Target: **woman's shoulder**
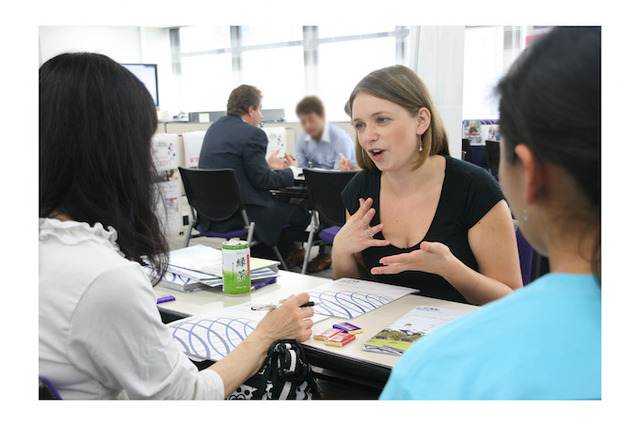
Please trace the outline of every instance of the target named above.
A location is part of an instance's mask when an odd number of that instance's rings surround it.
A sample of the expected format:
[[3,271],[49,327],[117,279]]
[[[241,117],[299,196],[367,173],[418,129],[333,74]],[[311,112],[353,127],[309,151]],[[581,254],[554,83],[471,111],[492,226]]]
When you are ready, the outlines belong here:
[[364,189],[371,189],[377,186],[380,178],[380,172],[376,170],[363,169],[354,175],[345,188],[351,190],[349,191],[354,191]]
[[138,264],[127,259],[117,243],[118,233],[112,226],[105,227],[100,222],[93,225],[84,222],[68,221],[60,221],[55,219],[41,218],[39,231],[40,251],[47,254],[40,262],[46,265],[52,264],[65,265],[64,269],[65,273],[72,273],[77,275],[96,276],[114,270],[130,270],[132,265],[139,266]]
[[461,160],[450,156],[444,156],[446,160],[446,164],[447,170],[459,174],[468,175],[485,172],[488,173],[485,169],[473,163],[466,161]]
[[452,185],[457,188],[468,188],[473,190],[490,191],[502,194],[500,187],[496,179],[485,169],[472,163],[448,156],[446,156],[446,180]]

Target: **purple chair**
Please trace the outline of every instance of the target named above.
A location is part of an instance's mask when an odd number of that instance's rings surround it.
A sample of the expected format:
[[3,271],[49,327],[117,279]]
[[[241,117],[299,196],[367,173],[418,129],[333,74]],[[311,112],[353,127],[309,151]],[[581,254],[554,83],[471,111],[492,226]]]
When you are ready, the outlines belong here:
[[[208,237],[226,239],[238,238],[246,240],[250,247],[260,243],[254,237],[255,223],[249,220],[239,188],[238,182],[233,169],[196,169],[179,167],[180,172],[192,215],[187,233],[185,238],[184,247],[188,246],[191,238]],[[221,224],[228,223],[243,223],[238,228],[222,232],[210,231],[202,231],[200,219]],[[277,247],[271,246],[283,269],[288,269]]]
[[[312,218],[308,241],[302,268],[302,274],[305,274],[312,245],[332,244],[335,236],[345,222],[345,208],[341,199],[341,192],[357,171],[346,171],[313,169],[305,168],[303,170],[312,210]],[[328,226],[320,230],[322,224]],[[319,239],[314,239],[316,232]]]
[[321,230],[320,231],[318,235],[320,239],[330,244],[332,244],[334,239],[336,235],[340,230],[342,226],[332,226]]
[[39,375],[39,400],[62,400],[61,396],[55,387],[52,383],[47,377]]

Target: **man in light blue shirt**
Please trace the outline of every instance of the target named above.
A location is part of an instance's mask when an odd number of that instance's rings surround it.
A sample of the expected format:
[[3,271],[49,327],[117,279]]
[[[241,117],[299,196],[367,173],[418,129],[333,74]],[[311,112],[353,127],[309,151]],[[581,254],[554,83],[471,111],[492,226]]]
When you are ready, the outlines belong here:
[[[323,102],[317,96],[307,96],[300,101],[296,108],[296,113],[300,121],[303,131],[298,137],[296,143],[296,157],[299,168],[318,168],[328,170],[340,170],[340,160],[344,158],[356,165],[354,143],[348,133],[326,122]],[[308,272],[318,272],[330,267],[332,261],[331,254],[327,252],[329,247],[321,244],[318,256],[311,260],[307,266]]]
[[307,96],[298,103],[296,113],[303,129],[296,142],[296,157],[299,167],[303,168],[307,167],[338,171],[341,155],[350,160],[352,164],[356,164],[354,143],[348,133],[337,127],[326,122],[323,104],[317,96]]

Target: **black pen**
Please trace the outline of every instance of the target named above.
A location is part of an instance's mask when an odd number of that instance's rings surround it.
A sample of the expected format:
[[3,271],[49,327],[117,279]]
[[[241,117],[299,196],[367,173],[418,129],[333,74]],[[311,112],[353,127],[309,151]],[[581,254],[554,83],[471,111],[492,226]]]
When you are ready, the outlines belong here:
[[[282,305],[282,303],[277,303],[275,304],[271,304],[255,305],[251,307],[251,310],[255,311],[259,311],[270,310],[275,309]],[[315,304],[312,300],[300,306],[300,308],[308,307],[312,307],[316,305]]]

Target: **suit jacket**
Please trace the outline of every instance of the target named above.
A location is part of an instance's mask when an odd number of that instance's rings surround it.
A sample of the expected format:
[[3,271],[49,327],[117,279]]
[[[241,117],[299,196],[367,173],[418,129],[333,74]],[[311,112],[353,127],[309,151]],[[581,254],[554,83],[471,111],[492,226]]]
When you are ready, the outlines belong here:
[[245,204],[266,207],[272,206],[275,201],[269,190],[283,188],[294,184],[294,176],[292,170],[288,168],[281,170],[270,170],[265,158],[268,141],[266,133],[261,129],[245,122],[241,117],[231,115],[222,117],[210,126],[205,135],[199,159],[199,168],[208,169],[230,168],[234,169]]

